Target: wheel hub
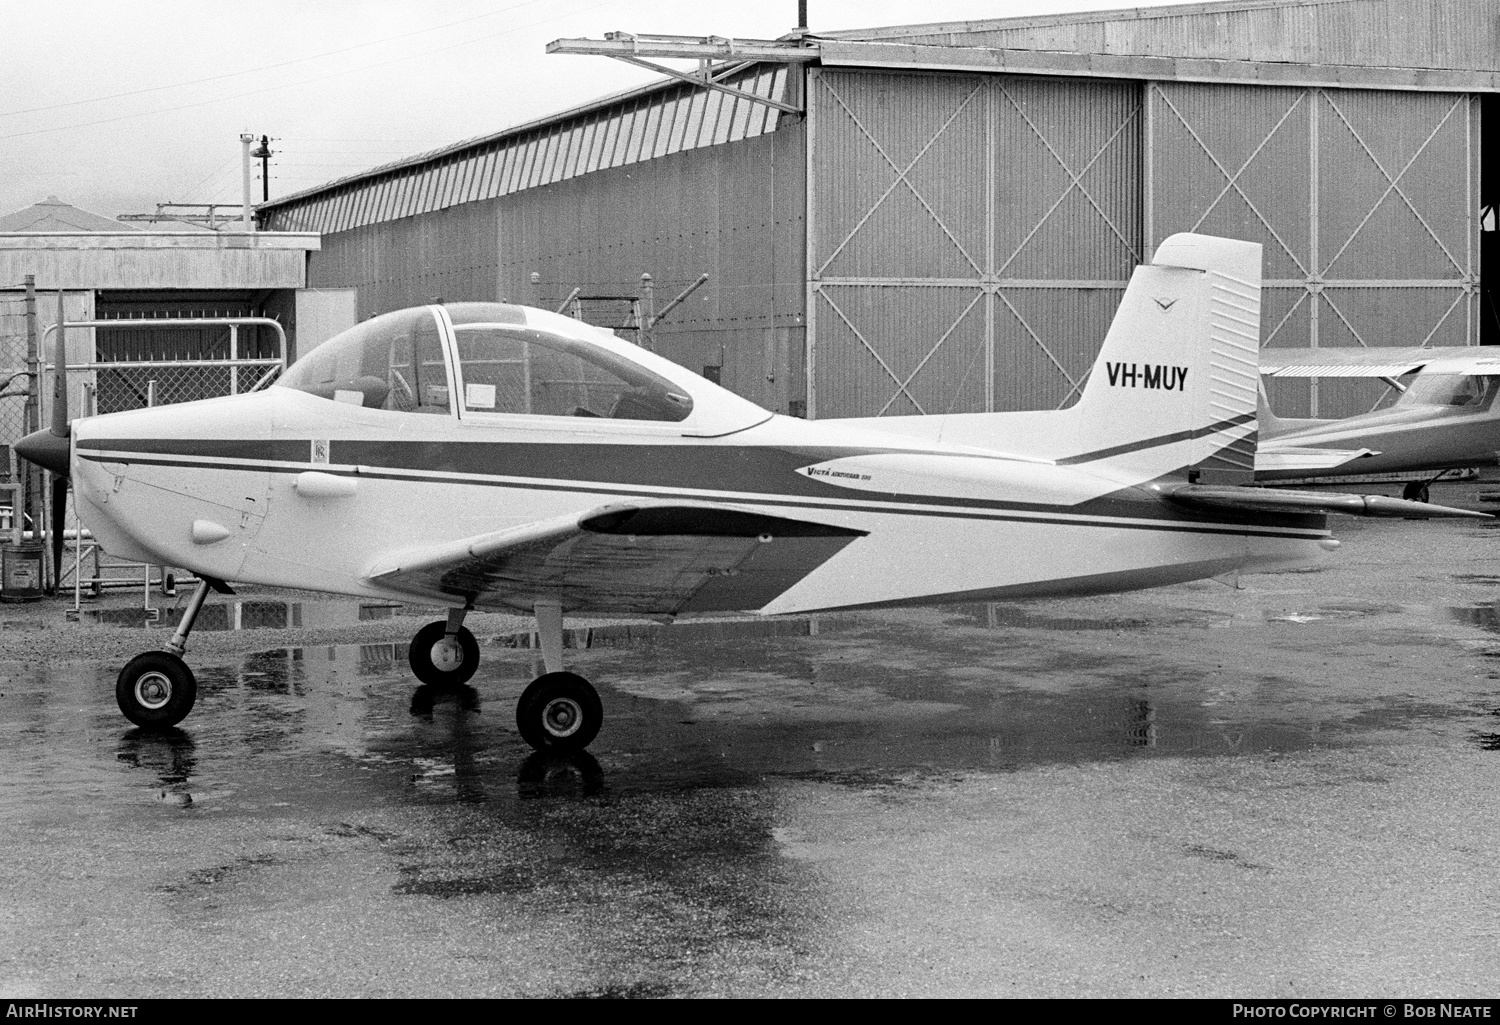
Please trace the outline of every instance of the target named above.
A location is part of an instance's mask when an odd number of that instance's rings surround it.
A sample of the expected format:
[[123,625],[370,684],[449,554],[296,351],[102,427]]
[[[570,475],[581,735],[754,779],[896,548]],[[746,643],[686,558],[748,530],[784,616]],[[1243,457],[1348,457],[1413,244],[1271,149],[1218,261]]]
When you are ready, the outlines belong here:
[[463,649],[456,637],[446,636],[432,647],[431,658],[432,665],[439,671],[447,673],[455,672],[463,665],[464,659]]
[[134,688],[136,701],[143,707],[154,710],[164,707],[170,700],[172,692],[172,682],[164,675],[158,672],[148,672],[137,680]]
[[583,712],[581,706],[571,698],[560,697],[550,700],[543,709],[542,718],[544,727],[551,736],[561,738],[570,736],[579,730],[583,721]]

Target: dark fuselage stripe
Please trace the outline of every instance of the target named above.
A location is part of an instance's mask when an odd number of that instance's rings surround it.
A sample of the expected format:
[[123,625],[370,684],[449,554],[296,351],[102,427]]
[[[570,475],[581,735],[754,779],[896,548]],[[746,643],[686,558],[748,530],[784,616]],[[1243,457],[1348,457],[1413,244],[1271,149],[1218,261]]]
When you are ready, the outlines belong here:
[[[1220,521],[1185,520],[1172,522],[1116,514],[1112,516],[1071,514],[1049,509],[1044,514],[1024,515],[1022,506],[1007,514],[999,511],[1005,504],[959,499],[945,500],[903,495],[884,502],[860,502],[842,498],[836,503],[803,501],[793,496],[757,495],[688,494],[657,488],[601,488],[596,481],[552,483],[476,479],[452,474],[410,471],[418,476],[330,467],[322,464],[297,466],[230,464],[191,460],[147,459],[131,457],[130,464],[263,473],[294,474],[314,470],[336,476],[415,483],[440,483],[520,490],[597,494],[603,497],[706,501],[741,505],[995,521],[1184,533],[1318,540],[1326,536],[1326,531],[1306,528],[1259,529],[1249,525]],[[973,511],[916,509],[909,507],[916,504],[960,504]],[[117,462],[123,460],[94,454],[82,456],[94,462]]]
[[1056,461],[1056,465],[1065,466],[1077,465],[1188,440],[1193,440],[1249,423],[1257,419],[1257,413],[1246,413],[1205,427],[1182,431],[1060,459]]

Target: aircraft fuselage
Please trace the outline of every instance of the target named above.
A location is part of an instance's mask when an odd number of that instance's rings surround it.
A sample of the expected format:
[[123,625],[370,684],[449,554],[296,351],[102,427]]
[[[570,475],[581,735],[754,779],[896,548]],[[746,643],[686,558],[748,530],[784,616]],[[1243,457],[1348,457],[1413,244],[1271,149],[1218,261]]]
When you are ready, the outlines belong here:
[[[391,413],[323,400],[288,388],[255,394],[92,418],[74,424],[73,481],[81,517],[108,551],[232,581],[392,598],[413,597],[367,579],[375,556],[593,510],[612,501],[704,503],[866,532],[809,574],[787,573],[784,590],[747,592],[726,585],[679,611],[754,610],[768,614],[871,605],[1102,592],[1203,578],[1234,570],[1265,570],[1317,561],[1329,546],[1323,516],[1197,511],[1168,502],[1137,482],[1108,479],[1089,469],[990,456],[856,428],[776,416],[722,437],[686,436],[677,426],[594,420],[499,423]],[[628,611],[614,595],[601,593],[571,611]],[[477,607],[530,607],[528,600]]]

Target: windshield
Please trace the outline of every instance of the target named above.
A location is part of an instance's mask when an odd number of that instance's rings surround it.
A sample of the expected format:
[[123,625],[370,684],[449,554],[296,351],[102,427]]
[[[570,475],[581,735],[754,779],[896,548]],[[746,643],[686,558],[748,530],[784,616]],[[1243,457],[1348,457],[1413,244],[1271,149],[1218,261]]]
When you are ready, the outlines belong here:
[[602,347],[542,329],[510,323],[455,323],[454,335],[464,383],[464,409],[468,411],[549,416],[567,416],[676,422],[684,420],[694,408],[691,398],[671,382]]
[[394,312],[371,319],[335,336],[295,362],[274,386],[299,390],[339,402],[392,411],[449,414],[450,398],[438,319],[430,308],[418,308]]
[[1463,412],[1481,412],[1489,409],[1500,389],[1500,376],[1471,375],[1438,373],[1419,373],[1397,402],[1397,406],[1435,406]]

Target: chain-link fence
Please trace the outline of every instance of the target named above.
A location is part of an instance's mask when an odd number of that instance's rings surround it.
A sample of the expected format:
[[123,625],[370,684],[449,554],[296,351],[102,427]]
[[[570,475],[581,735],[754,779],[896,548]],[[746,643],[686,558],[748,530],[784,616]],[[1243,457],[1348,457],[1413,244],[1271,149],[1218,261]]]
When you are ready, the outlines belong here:
[[[248,392],[264,385],[285,367],[287,346],[284,330],[274,319],[259,317],[196,317],[192,318],[74,319],[70,310],[67,326],[67,398],[69,419]],[[0,299],[0,382],[10,382],[0,389],[0,440],[6,460],[0,468],[27,483],[25,530],[32,540],[41,540],[51,518],[44,511],[52,496],[42,474],[12,454],[14,440],[50,421],[55,372],[56,325],[38,325],[38,383],[34,413],[28,418],[28,332],[25,299]],[[149,588],[154,576],[166,589],[171,575],[166,567],[143,567],[102,558],[74,517],[70,495],[64,535],[66,551],[57,587],[98,587],[126,583]]]
[[24,298],[0,298],[0,446],[4,446],[0,453],[0,479],[13,481],[16,468],[11,450],[14,441],[26,433],[28,425],[25,419],[27,392],[30,381],[27,371],[27,357],[26,304]]

